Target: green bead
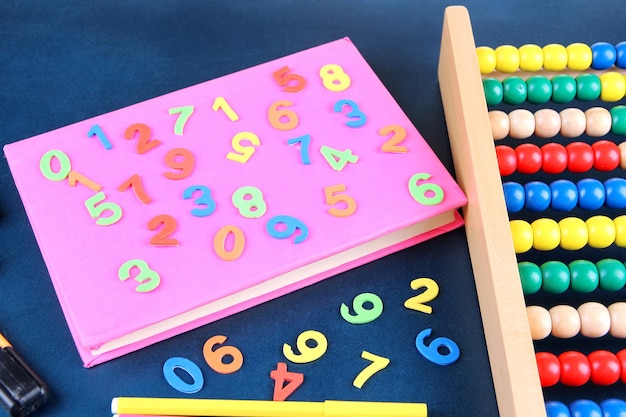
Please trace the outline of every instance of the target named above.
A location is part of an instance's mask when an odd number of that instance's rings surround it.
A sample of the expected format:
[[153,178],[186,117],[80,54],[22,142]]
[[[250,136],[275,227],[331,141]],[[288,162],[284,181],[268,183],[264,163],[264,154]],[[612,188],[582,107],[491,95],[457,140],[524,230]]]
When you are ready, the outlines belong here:
[[577,91],[576,80],[572,76],[566,75],[557,75],[552,78],[552,101],[556,103],[568,103],[574,100],[576,96],[576,89]]
[[552,96],[552,84],[547,77],[537,75],[531,77],[526,81],[527,87],[527,99],[529,103],[536,104],[543,104],[549,102]]
[[612,118],[612,124],[611,133],[618,135],[626,135],[626,106],[622,105],[618,105],[610,109],[610,111]]
[[502,102],[503,98],[503,87],[502,82],[494,78],[487,78],[483,80],[483,87],[486,99],[488,105],[498,105]]
[[503,101],[508,104],[518,105],[526,101],[527,97],[527,84],[522,78],[518,77],[509,77],[503,80],[503,86],[504,92],[503,97]]
[[597,262],[596,264],[599,274],[599,285],[602,290],[609,291],[620,291],[626,284],[626,266],[618,260],[614,259],[604,259]]
[[585,260],[577,260],[569,263],[570,275],[570,286],[573,291],[581,293],[589,293],[597,289],[599,282],[599,273],[596,265],[592,262]]
[[600,97],[601,91],[601,82],[599,77],[595,74],[588,73],[576,77],[576,84],[577,88],[576,97],[578,100],[585,101],[592,101],[596,100]]
[[542,285],[542,275],[541,270],[538,265],[530,262],[519,262],[518,265],[523,292],[525,294],[533,294],[540,290]]
[[562,262],[558,261],[548,261],[541,265],[541,269],[543,278],[543,282],[542,287],[544,291],[553,294],[559,294],[564,292],[570,287],[570,272],[568,266]]

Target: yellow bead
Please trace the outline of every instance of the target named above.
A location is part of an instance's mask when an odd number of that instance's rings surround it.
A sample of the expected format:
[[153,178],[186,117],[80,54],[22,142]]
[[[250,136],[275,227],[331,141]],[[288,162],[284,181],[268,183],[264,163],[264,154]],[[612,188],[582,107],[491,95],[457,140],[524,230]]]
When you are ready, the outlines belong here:
[[577,250],[582,248],[588,243],[588,230],[586,224],[582,219],[574,217],[567,217],[558,222],[561,234],[561,247],[566,250]]
[[586,222],[589,236],[589,246],[602,249],[611,245],[615,242],[616,232],[615,224],[612,219],[606,216],[598,215],[589,218]]
[[533,232],[533,247],[538,250],[545,251],[553,250],[558,247],[561,239],[559,225],[555,220],[548,218],[541,218],[532,222],[531,225]]
[[496,67],[496,55],[495,51],[491,48],[486,46],[481,46],[476,48],[479,66],[481,74],[488,74],[494,71]]
[[544,60],[543,66],[545,70],[552,71],[561,71],[565,69],[567,65],[568,59],[568,54],[566,49],[563,45],[557,44],[550,44],[543,47],[543,62]]
[[543,51],[541,47],[537,45],[533,44],[526,44],[519,48],[520,69],[524,71],[535,72],[543,68]]
[[626,79],[620,73],[614,72],[607,72],[600,75],[601,89],[600,100],[607,102],[616,102],[624,98],[626,91]]
[[517,48],[511,45],[503,45],[495,48],[496,60],[496,70],[500,72],[507,73],[512,73],[518,70],[520,62],[519,51]]
[[567,66],[570,70],[577,71],[583,71],[588,69],[591,65],[593,56],[591,49],[588,45],[581,43],[574,43],[569,45],[566,49],[568,54],[568,62]]
[[513,239],[514,249],[516,253],[524,253],[528,251],[532,248],[533,244],[533,230],[531,226],[528,222],[521,220],[511,220],[510,223],[510,227]]
[[621,215],[612,220],[615,226],[615,233],[616,235],[615,240],[615,244],[620,247],[626,247],[626,215]]

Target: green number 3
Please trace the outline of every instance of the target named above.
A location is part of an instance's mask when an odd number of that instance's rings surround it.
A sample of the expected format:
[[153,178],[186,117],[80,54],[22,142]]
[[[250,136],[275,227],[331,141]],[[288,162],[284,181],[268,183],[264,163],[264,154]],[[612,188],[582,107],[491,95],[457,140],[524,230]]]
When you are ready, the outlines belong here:
[[140,259],[132,259],[121,265],[118,272],[118,276],[121,281],[125,281],[129,278],[131,278],[131,269],[136,268],[140,271],[134,276],[134,280],[140,283],[134,290],[138,292],[148,292],[154,290],[160,283],[160,275],[155,271],[150,268],[146,262]]

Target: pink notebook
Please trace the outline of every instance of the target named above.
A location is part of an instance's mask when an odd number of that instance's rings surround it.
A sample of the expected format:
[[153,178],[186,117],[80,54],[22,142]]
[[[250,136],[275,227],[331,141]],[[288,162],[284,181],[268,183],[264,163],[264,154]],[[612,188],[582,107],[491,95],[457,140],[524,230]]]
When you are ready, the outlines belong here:
[[342,39],[5,146],[5,154],[81,358],[87,368],[282,295],[460,226],[463,222],[455,210],[466,203],[465,196],[349,39]]

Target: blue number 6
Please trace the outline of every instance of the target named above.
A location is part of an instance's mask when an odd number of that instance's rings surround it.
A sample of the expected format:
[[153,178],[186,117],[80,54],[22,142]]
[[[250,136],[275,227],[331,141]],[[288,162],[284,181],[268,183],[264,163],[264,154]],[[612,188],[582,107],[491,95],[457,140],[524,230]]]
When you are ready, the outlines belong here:
[[[269,235],[277,239],[286,239],[292,236],[299,228],[300,234],[294,238],[294,243],[297,244],[303,242],[308,236],[308,227],[301,221],[291,216],[283,215],[279,215],[269,219],[266,225],[266,230]],[[284,225],[284,228],[277,229],[278,224]]]

